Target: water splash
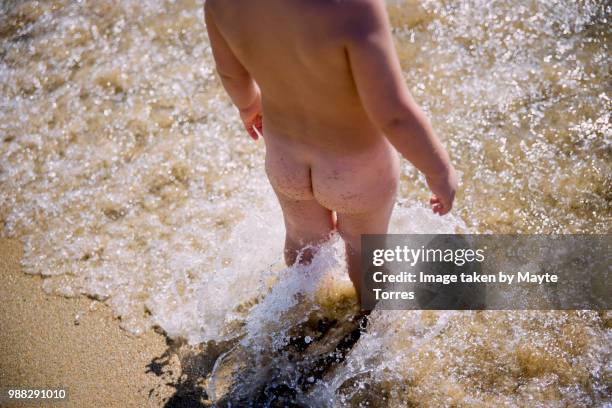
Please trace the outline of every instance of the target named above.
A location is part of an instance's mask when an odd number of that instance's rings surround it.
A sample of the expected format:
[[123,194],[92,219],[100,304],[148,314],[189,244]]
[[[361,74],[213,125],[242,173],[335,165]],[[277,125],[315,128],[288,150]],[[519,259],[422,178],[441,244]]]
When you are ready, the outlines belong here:
[[[105,301],[121,319],[122,327],[137,334],[155,325],[190,344],[215,344],[213,356],[237,347],[229,356],[245,356],[245,362],[255,364],[262,349],[270,353],[268,380],[260,384],[262,402],[278,396],[310,406],[500,405],[561,406],[594,406],[609,400],[610,314],[589,312],[467,313],[373,312],[366,330],[338,362],[322,361],[355,326],[340,249],[326,253],[311,270],[284,268],[280,257],[283,231],[279,209],[263,173],[263,148],[245,135],[234,111],[213,74],[212,56],[202,21],[201,4],[194,0],[161,1],[53,1],[6,1],[0,4],[0,211],[4,234],[24,240],[26,272],[42,275],[46,292],[69,296],[83,294]],[[609,232],[611,192],[609,97],[609,3],[601,1],[445,1],[389,1],[394,36],[409,88],[431,116],[434,126],[448,147],[463,179],[454,218],[436,218],[418,203],[428,199],[423,178],[407,163],[402,170],[401,203],[391,227],[393,232]],[[220,371],[228,357],[217,360],[217,395],[222,396]],[[245,384],[225,382],[240,389]]]

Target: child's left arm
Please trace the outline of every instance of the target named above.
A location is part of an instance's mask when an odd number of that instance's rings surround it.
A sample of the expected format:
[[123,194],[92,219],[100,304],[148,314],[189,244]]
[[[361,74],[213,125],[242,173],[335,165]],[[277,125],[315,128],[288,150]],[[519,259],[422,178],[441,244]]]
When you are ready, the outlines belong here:
[[234,104],[238,108],[242,120],[247,131],[252,138],[257,140],[258,136],[253,127],[262,132],[261,94],[258,86],[249,73],[239,61],[219,31],[214,21],[212,13],[209,9],[208,2],[205,2],[205,20],[209,38],[212,49],[217,71],[224,87]]

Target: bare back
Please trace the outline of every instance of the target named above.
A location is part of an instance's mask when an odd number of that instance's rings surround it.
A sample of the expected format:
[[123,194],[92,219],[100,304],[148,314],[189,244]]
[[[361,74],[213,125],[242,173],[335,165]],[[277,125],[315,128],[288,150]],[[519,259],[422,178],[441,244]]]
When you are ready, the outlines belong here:
[[205,17],[217,69],[225,89],[238,109],[246,130],[256,140],[255,129],[262,129],[266,148],[266,173],[282,207],[286,230],[285,254],[288,265],[293,264],[304,247],[321,242],[336,228],[346,243],[349,275],[359,292],[360,273],[361,234],[385,233],[395,200],[399,175],[398,150],[428,176],[428,182],[440,197],[434,196],[430,201],[434,211],[442,214],[450,210],[456,185],[448,157],[428,122],[408,93],[394,47],[384,0],[205,0]]
[[265,128],[283,137],[332,151],[362,150],[380,142],[381,134],[372,123],[362,105],[351,71],[347,53],[343,41],[346,31],[343,15],[342,2],[331,1],[269,0],[207,0],[219,30],[236,56],[252,76],[261,88]]

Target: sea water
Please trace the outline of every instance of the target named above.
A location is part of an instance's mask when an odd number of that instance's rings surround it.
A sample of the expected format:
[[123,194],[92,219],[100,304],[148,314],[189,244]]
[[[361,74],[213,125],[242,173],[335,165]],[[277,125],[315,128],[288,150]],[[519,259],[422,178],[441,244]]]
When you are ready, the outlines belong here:
[[[282,261],[283,226],[280,210],[263,172],[264,145],[250,141],[216,78],[200,1],[86,0],[5,1],[0,4],[0,217],[3,234],[25,242],[24,266],[27,273],[43,275],[43,290],[62,296],[86,295],[110,306],[124,328],[135,335],[156,326],[173,339],[184,339],[189,344],[228,344],[204,376],[206,399],[257,397],[261,404],[271,406],[283,399],[307,406],[603,406],[609,399],[611,320],[608,312],[463,312],[373,311],[366,331],[333,361],[321,360],[354,327],[354,300],[338,236],[320,251],[310,266],[285,267]],[[448,148],[462,181],[453,215],[437,218],[424,204],[429,196],[423,178],[408,162],[403,163],[401,188],[391,227],[392,232],[605,233],[610,231],[612,191],[610,109],[610,3],[603,1],[566,1],[472,0],[454,1],[388,1],[393,33],[408,86]]]

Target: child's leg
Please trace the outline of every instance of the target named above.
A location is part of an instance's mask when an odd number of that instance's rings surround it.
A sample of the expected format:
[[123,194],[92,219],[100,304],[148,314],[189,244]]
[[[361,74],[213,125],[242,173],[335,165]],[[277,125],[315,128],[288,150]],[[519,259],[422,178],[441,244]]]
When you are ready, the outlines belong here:
[[387,233],[389,221],[393,208],[395,200],[394,195],[374,210],[366,213],[352,214],[348,214],[338,213],[337,228],[345,243],[349,276],[356,290],[359,300],[360,292],[360,286],[362,277],[361,258],[361,234],[383,234]]
[[[332,212],[319,204],[314,198],[301,200],[290,198],[282,194],[282,192],[275,191],[282,209],[286,230],[285,248],[284,253],[286,263],[289,267],[294,264],[300,251],[309,245],[316,245],[320,244],[328,239],[334,227],[333,217]],[[304,251],[300,260],[303,263],[309,263],[313,255],[311,251]]]

